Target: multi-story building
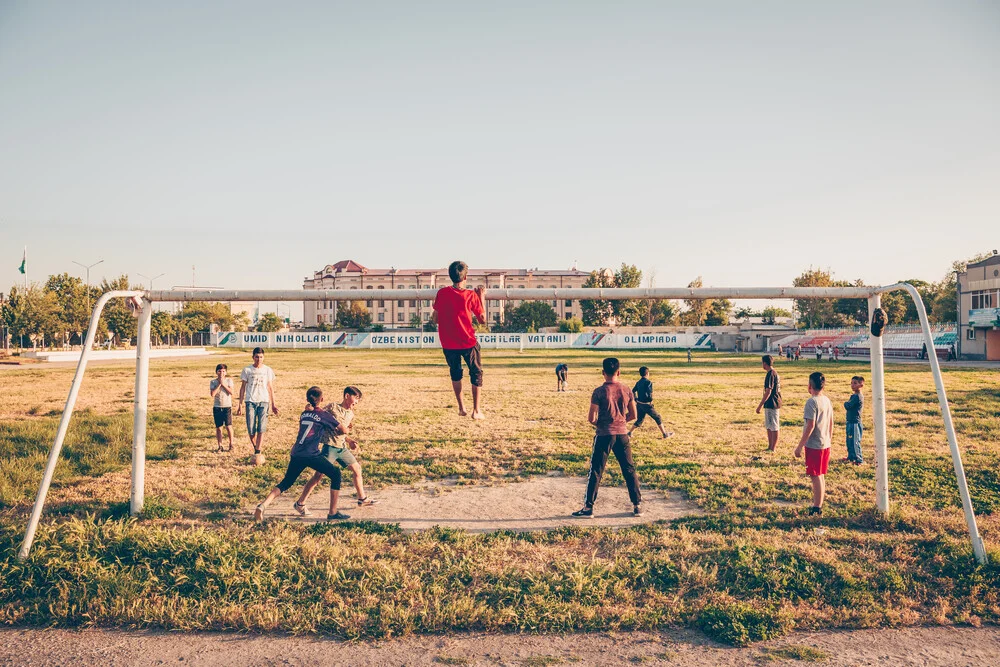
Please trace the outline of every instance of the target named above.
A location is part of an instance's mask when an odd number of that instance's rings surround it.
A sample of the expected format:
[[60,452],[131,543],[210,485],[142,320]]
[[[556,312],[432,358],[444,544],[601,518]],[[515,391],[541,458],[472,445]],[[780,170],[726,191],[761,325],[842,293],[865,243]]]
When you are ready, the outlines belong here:
[[995,254],[982,261],[969,264],[964,271],[956,274],[958,333],[958,352],[961,358],[970,359],[1000,360],[1000,255]]
[[[413,289],[428,290],[427,298],[414,300],[368,300],[364,302],[372,317],[373,323],[390,327],[408,327],[415,316],[425,323],[430,319],[435,291],[451,284],[447,268],[425,269],[370,269],[351,260],[344,260],[325,267],[304,280],[303,289]],[[575,268],[567,270],[510,269],[469,269],[468,284],[472,289],[482,284],[491,289],[548,288],[578,288],[583,286],[590,274]],[[308,301],[303,304],[303,326],[308,327],[336,323],[337,302],[331,301]],[[583,317],[578,300],[554,300],[549,302],[560,318]],[[488,321],[503,322],[504,301],[488,299],[485,306]]]

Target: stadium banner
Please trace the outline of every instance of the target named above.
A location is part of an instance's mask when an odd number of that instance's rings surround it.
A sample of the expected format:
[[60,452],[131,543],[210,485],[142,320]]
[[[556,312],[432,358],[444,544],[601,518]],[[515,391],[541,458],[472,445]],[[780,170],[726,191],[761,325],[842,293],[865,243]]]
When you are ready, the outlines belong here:
[[[300,349],[347,348],[376,349],[414,349],[439,347],[437,333],[433,332],[252,332],[227,332],[212,334],[212,344],[217,347],[247,349],[254,347]],[[549,349],[572,348],[623,349],[712,349],[711,338],[707,333],[608,334],[590,332],[586,333],[481,333],[476,336],[483,349]]]

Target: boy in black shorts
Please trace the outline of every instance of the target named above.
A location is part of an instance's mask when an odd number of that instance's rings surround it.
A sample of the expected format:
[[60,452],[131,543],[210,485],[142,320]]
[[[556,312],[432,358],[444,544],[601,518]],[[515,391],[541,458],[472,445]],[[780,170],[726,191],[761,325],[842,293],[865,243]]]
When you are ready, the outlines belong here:
[[675,433],[666,431],[663,426],[661,416],[653,405],[653,384],[648,378],[649,368],[644,366],[639,368],[640,379],[633,388],[633,393],[636,401],[637,419],[629,431],[629,435],[642,425],[647,415],[654,421],[659,429],[663,438],[669,438]]
[[566,392],[568,384],[567,380],[568,376],[568,365],[564,363],[560,363],[555,367],[555,371],[557,380],[557,392],[561,391]]
[[228,433],[228,451],[232,451],[233,443],[232,412],[232,394],[234,385],[232,379],[228,377],[226,364],[219,363],[216,368],[216,378],[210,381],[210,395],[213,399],[213,416],[216,429],[217,445],[217,452],[222,452],[222,430],[224,426]]

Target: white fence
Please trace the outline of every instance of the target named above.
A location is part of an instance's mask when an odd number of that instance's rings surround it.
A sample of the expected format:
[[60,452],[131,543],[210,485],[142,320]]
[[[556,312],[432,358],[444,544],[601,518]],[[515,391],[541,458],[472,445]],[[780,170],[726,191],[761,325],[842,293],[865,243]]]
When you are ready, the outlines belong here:
[[[476,335],[482,348],[489,349],[549,349],[572,348],[617,350],[622,349],[713,349],[710,333],[609,334],[587,332],[583,333],[481,333]],[[313,349],[321,348],[372,349],[398,348],[403,349],[440,348],[436,332],[297,332],[277,333],[229,332],[213,334],[212,344],[217,347],[246,349],[256,347],[268,348]]]

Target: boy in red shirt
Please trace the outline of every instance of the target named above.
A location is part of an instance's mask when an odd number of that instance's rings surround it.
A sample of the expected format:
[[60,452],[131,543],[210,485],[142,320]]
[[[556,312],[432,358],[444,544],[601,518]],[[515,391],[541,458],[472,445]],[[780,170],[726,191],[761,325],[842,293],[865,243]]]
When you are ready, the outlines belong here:
[[438,318],[438,334],[449,369],[460,416],[466,416],[462,395],[463,359],[469,368],[473,399],[472,419],[485,419],[480,407],[480,392],[483,374],[480,355],[480,347],[477,340],[473,323],[473,316],[484,325],[486,321],[482,298],[485,287],[480,286],[473,290],[465,289],[468,267],[463,261],[455,261],[449,265],[449,276],[453,283],[452,287],[444,287],[437,292],[433,306]]

